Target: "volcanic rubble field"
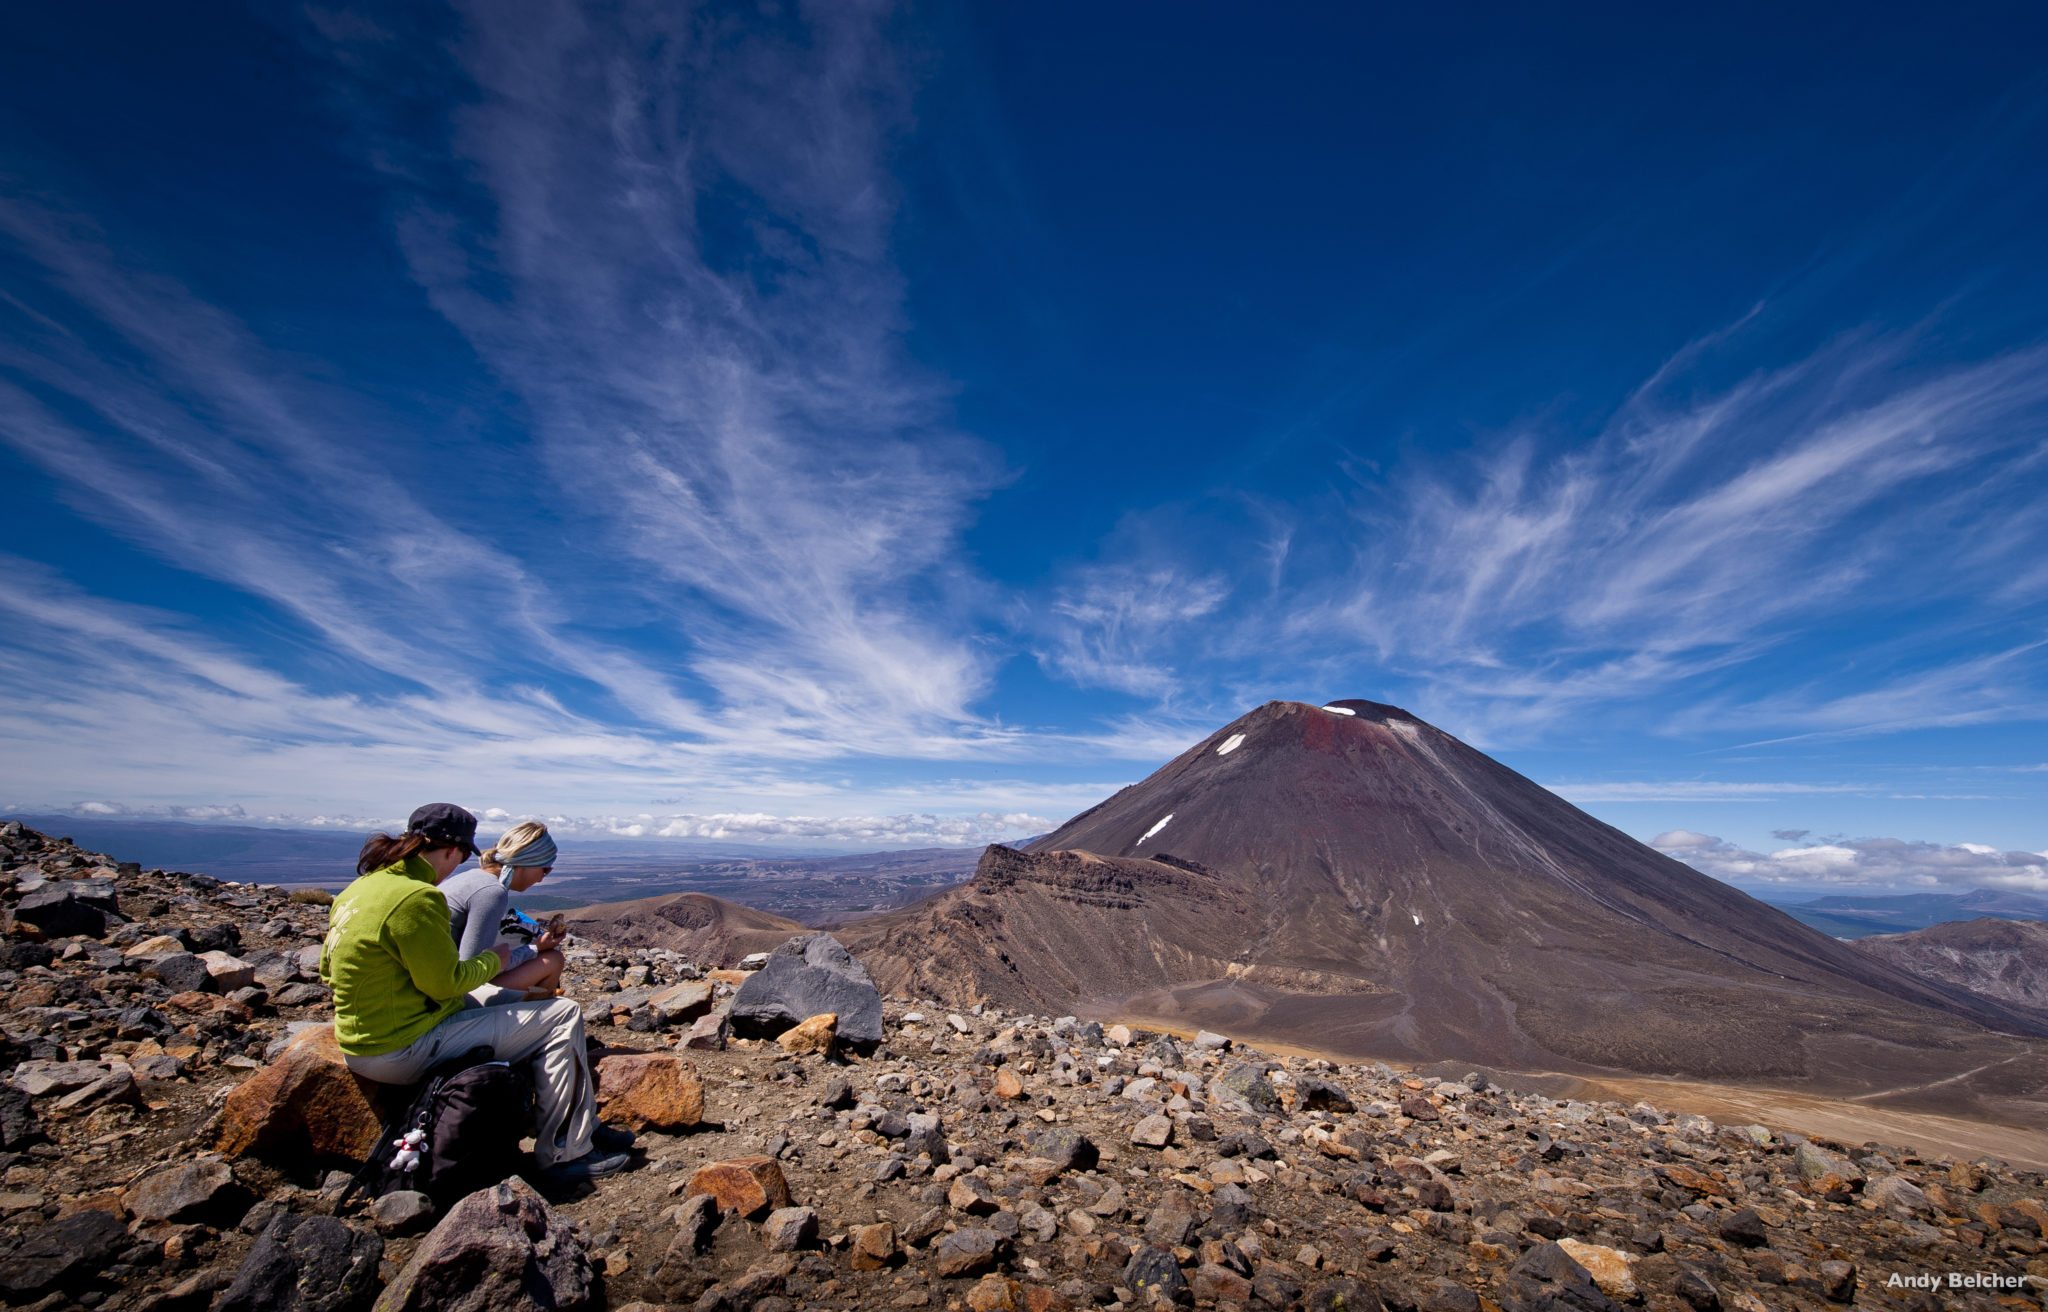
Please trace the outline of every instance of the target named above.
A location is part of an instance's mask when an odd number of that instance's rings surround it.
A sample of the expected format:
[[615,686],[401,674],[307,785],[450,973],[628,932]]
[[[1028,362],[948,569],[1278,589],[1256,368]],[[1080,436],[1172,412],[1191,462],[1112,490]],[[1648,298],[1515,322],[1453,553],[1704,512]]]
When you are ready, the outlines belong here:
[[[548,1200],[516,1180],[470,1196],[437,1217],[412,1193],[334,1213],[342,1177],[289,1147],[224,1156],[234,1092],[330,1012],[314,970],[326,909],[262,888],[135,868],[11,825],[0,826],[0,1025],[8,1083],[0,1088],[0,1295],[13,1305],[118,1309],[601,1306],[1035,1309],[1142,1306],[1478,1309],[1937,1307],[2040,1307],[2048,1284],[2043,1177],[1990,1161],[1932,1161],[1895,1146],[1832,1144],[1628,1105],[1562,1102],[1492,1086],[1235,1048],[1218,1035],[1182,1040],[1062,1018],[946,1012],[914,1000],[888,999],[881,1046],[865,1056],[801,1041],[723,1039],[733,979],[660,950],[572,946],[570,989],[613,1054],[600,1064],[607,1116],[644,1125],[637,1168]],[[1936,1292],[1892,1283],[1951,1272],[1979,1283]]]

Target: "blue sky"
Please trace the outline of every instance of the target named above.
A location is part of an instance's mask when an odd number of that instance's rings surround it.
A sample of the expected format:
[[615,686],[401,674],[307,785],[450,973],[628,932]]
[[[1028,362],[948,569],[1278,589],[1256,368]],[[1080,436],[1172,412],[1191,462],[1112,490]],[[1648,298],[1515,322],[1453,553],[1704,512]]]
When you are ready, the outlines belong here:
[[2034,7],[1642,10],[1375,12],[1074,6],[490,5],[183,10],[143,5],[11,13],[0,49],[0,458],[11,528],[0,548],[0,801],[15,807],[365,825],[441,796],[571,829],[893,845],[1015,837],[1058,823],[1264,699],[1366,696],[1407,706],[1635,835],[1745,883],[2048,886],[2048,241],[2048,23]]

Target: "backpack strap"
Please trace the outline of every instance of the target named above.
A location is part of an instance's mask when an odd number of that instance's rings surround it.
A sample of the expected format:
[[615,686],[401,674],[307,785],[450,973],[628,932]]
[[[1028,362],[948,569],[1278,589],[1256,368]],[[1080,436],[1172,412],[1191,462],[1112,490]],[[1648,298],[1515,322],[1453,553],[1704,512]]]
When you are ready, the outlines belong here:
[[334,1206],[334,1215],[341,1214],[355,1195],[374,1177],[385,1169],[397,1138],[410,1129],[423,1111],[423,1104],[430,1100],[443,1077],[435,1074],[415,1088],[419,1091],[408,1099],[399,1111],[381,1126],[376,1140],[362,1165],[353,1175]]
[[488,1045],[478,1045],[430,1068],[399,1111],[381,1126],[376,1141],[363,1164],[353,1175],[334,1205],[334,1214],[343,1212],[353,1197],[376,1175],[385,1169],[396,1152],[397,1140],[414,1129],[425,1130],[434,1096],[446,1079],[464,1069],[493,1060],[496,1052]]

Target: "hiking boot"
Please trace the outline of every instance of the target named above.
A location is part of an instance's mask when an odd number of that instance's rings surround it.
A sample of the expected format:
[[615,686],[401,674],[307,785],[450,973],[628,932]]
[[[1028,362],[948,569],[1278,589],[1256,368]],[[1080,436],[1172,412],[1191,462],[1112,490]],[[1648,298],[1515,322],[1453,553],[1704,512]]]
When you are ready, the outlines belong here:
[[631,1149],[636,1141],[636,1135],[629,1129],[600,1124],[592,1135],[593,1151],[613,1153],[625,1152]]
[[594,1149],[590,1153],[570,1161],[557,1163],[542,1172],[543,1178],[549,1185],[560,1186],[586,1182],[610,1175],[625,1169],[631,1164],[631,1158],[626,1153],[607,1153]]

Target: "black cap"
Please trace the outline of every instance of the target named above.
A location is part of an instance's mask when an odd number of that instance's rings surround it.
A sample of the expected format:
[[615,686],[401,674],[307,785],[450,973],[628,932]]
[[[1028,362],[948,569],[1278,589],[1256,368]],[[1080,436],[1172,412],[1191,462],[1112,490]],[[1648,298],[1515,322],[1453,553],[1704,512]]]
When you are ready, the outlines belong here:
[[462,848],[467,856],[477,856],[480,850],[475,841],[478,820],[472,813],[461,807],[450,803],[432,803],[420,807],[411,814],[407,826],[407,833],[417,833],[429,840],[432,846],[456,845]]

